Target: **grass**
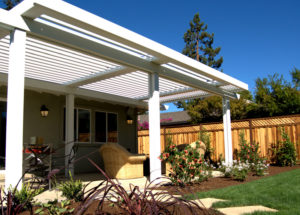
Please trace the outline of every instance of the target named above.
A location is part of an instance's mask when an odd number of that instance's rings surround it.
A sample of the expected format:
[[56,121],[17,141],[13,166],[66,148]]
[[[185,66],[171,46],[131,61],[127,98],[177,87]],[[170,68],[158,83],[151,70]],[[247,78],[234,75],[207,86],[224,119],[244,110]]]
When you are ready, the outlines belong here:
[[[279,210],[278,214],[285,215],[298,214],[300,215],[300,169],[287,172],[281,173],[277,175],[265,178],[247,183],[243,184],[210,191],[206,192],[201,192],[188,197],[192,199],[199,198],[205,198],[209,197],[230,200],[225,202],[218,202],[213,205],[214,208],[218,208],[240,206],[261,205]],[[261,212],[257,212],[256,215],[269,214],[275,214],[273,213]]]

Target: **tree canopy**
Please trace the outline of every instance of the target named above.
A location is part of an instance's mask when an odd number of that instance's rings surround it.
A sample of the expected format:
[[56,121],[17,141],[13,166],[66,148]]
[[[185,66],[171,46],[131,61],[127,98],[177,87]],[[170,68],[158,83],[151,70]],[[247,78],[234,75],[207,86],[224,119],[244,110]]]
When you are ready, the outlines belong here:
[[[282,75],[276,74],[268,76],[268,78],[256,78],[255,85],[254,98],[249,91],[240,92],[241,96],[239,100],[233,100],[230,102],[231,106],[231,119],[236,120],[248,118],[266,117],[283,115],[296,114],[300,114],[300,91],[299,87],[300,81],[299,75],[300,71],[296,68],[291,71],[292,82],[288,82]],[[222,121],[222,101],[221,97],[216,96],[212,96],[207,98],[201,99],[190,100],[184,103],[184,107],[188,112],[191,117],[191,122],[194,123],[218,121]]]
[[218,69],[221,67],[223,60],[223,56],[216,60],[216,56],[220,53],[221,47],[213,48],[214,37],[214,33],[211,34],[207,32],[208,25],[200,20],[199,13],[194,15],[193,20],[189,22],[190,27],[184,35],[183,40],[184,38],[185,46],[182,53],[213,68]]

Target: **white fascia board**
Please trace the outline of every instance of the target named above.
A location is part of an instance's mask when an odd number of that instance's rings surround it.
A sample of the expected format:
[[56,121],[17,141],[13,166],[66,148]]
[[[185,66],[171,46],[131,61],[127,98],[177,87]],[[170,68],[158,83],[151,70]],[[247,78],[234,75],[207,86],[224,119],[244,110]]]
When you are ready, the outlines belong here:
[[106,60],[119,64],[123,66],[150,73],[158,73],[162,77],[194,88],[210,92],[217,95],[224,96],[235,99],[234,93],[224,90],[218,87],[204,82],[196,78],[169,68],[167,68],[152,62],[150,62],[141,58],[131,55],[101,44],[61,30],[50,26],[27,19],[25,19],[31,33],[37,36],[52,40],[85,52],[88,52],[98,56]]
[[[233,85],[244,90],[248,90],[248,85],[232,77],[212,68],[186,56],[178,52],[147,38],[127,29],[102,18],[77,7],[60,0],[55,1],[35,0],[35,9],[41,13],[89,31],[108,38],[123,44],[150,54],[157,58],[157,63],[160,63],[160,57],[163,63],[167,61],[218,81]],[[32,19],[36,18],[35,12],[33,17],[31,12],[25,12],[21,15],[32,18]]]
[[67,86],[74,87],[76,87],[81,86],[96,82],[114,77],[115,76],[123,75],[129,73],[136,71],[136,70],[131,68],[117,67],[119,68],[114,68],[110,70],[104,72],[100,72],[89,76],[86,76],[77,80],[72,81],[64,84]]
[[[69,94],[73,94],[77,97],[83,98],[86,99],[91,99],[104,102],[119,104],[121,105],[132,106],[145,109],[148,106],[146,102],[139,101],[137,100],[105,93],[88,90],[79,88],[72,88],[62,85],[54,83],[37,80],[33,79],[25,78],[25,89],[27,89],[42,92],[65,95]],[[7,85],[7,79],[8,75],[3,73],[0,73],[0,84],[5,85]]]

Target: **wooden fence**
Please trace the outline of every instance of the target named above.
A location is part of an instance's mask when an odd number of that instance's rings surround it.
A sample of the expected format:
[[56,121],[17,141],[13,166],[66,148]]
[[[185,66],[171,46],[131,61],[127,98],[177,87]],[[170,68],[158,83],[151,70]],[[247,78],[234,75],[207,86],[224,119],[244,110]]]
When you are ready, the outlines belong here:
[[[261,157],[269,157],[271,154],[271,147],[276,143],[282,139],[280,129],[281,127],[285,129],[291,140],[295,145],[297,153],[297,159],[300,160],[300,115],[293,115],[289,116],[275,117],[265,118],[261,118],[237,121],[232,121],[231,125],[233,150],[239,150],[239,134],[244,131],[247,142],[254,142],[259,143]],[[223,123],[207,123],[203,124],[190,126],[164,127],[161,128],[161,151],[163,151],[165,147],[167,138],[170,137],[176,145],[191,143],[199,139],[199,132],[203,130],[207,131],[210,136],[212,146],[214,149],[213,159],[218,159],[221,153],[224,159],[224,140]],[[149,130],[143,130],[138,132],[138,153],[149,154]]]

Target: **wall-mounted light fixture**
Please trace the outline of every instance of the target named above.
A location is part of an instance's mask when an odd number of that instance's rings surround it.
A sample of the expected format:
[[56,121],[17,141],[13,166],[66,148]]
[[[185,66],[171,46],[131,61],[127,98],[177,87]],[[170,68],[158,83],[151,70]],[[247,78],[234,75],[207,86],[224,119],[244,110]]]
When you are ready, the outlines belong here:
[[131,117],[128,115],[127,114],[126,120],[127,124],[131,125],[132,123],[133,125],[133,121],[132,117]]
[[40,109],[41,116],[43,117],[47,117],[49,112],[49,109],[44,105],[42,105]]

